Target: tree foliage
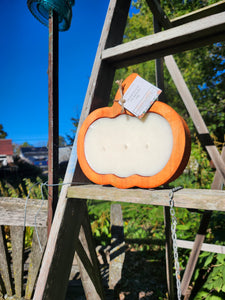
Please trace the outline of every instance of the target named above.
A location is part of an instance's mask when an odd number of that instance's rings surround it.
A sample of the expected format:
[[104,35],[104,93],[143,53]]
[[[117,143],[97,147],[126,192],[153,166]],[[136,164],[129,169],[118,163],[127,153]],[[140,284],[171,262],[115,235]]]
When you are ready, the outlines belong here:
[[79,122],[79,117],[72,117],[71,119],[73,127],[74,128],[70,131],[72,131],[72,135],[67,134],[68,145],[73,145],[74,140],[77,129]]
[[63,136],[59,136],[59,147],[65,147],[67,144],[65,138]]
[[4,131],[3,126],[4,125],[0,124],[0,139],[5,139],[6,138],[8,134]]

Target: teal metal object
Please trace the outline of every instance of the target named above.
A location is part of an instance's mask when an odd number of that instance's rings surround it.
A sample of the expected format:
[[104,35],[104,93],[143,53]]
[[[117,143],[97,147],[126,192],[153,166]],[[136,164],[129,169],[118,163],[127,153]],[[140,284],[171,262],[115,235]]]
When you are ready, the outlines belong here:
[[49,19],[49,15],[53,10],[57,13],[58,17],[58,30],[61,31],[65,31],[69,29],[71,23],[72,15],[72,6],[74,5],[75,1],[76,0],[27,0],[27,4],[29,9],[34,16],[35,17],[43,24],[48,27]]

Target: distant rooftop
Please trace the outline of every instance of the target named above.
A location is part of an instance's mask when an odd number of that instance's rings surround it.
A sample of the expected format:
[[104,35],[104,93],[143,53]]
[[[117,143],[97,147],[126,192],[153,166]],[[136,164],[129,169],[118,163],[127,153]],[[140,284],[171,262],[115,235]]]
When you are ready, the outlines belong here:
[[0,155],[4,155],[11,156],[13,155],[13,151],[12,140],[10,139],[0,139]]
[[27,162],[37,166],[43,169],[47,169],[48,167],[48,148],[46,147],[21,147],[20,152],[20,157],[26,160]]
[[48,152],[48,148],[46,147],[21,147],[21,149],[20,149],[22,153],[27,155],[28,153],[32,154],[37,153],[42,153],[42,152],[46,153]]

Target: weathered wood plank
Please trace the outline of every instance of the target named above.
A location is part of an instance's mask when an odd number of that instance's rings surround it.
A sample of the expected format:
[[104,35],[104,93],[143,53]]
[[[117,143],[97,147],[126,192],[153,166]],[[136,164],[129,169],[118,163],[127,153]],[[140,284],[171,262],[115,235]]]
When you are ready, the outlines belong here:
[[3,298],[4,294],[6,294],[6,292],[3,280],[2,281],[1,272],[0,275],[0,299]]
[[[64,212],[63,213],[63,218],[61,219],[61,212],[57,207],[47,244],[46,250],[44,256],[45,262],[42,263],[33,299],[36,300],[47,300],[52,299],[57,300],[61,300],[65,298],[68,282],[77,242],[82,220],[84,217],[84,205],[86,205],[85,201],[81,200],[76,200],[76,207],[71,199],[63,199],[66,203]],[[48,264],[50,260],[51,264]],[[49,255],[50,250],[52,251]],[[54,247],[54,249],[50,248]]]
[[[128,189],[119,189],[112,187],[95,185],[89,184],[91,185],[75,186],[68,188],[68,197],[73,198],[102,200],[108,201],[123,202],[153,205],[165,206],[169,206],[169,194],[170,190],[164,189],[160,190],[134,189],[136,188]],[[225,211],[225,191],[215,190],[193,189],[184,189],[175,193],[174,198],[175,207],[189,208],[210,210]],[[76,199],[73,200],[77,201]]]
[[183,101],[192,119],[196,129],[199,135],[199,138],[201,142],[205,147],[215,166],[224,182],[225,184],[225,163],[220,155],[219,151],[213,143],[206,125],[199,111],[189,90],[176,63],[172,56],[168,56],[164,58],[169,72]]
[[111,225],[111,236],[112,234],[111,243],[110,255],[109,276],[109,287],[110,289],[114,289],[117,284],[121,279],[122,275],[122,270],[125,257],[125,245],[123,227],[123,219],[121,205],[119,204],[112,204],[111,207],[110,219]]
[[216,14],[225,10],[225,0],[218,2],[208,6],[206,6],[202,8],[184,15],[171,20],[172,25],[174,26],[178,26],[186,23],[189,22],[200,19],[201,18],[206,17],[211,15]]
[[[206,243],[203,243],[201,247],[201,251],[212,252],[212,253],[225,254],[225,246],[219,245],[210,244]],[[181,240],[177,240],[177,246],[180,248],[188,249],[192,249],[194,245],[194,242],[192,241]]]
[[[165,241],[164,239],[146,238],[148,239],[131,239],[127,238],[129,239],[125,239],[126,243],[132,244],[136,243],[140,245],[143,244],[148,244],[164,246],[165,245]],[[210,244],[206,243],[203,243],[201,249],[201,251],[211,252],[221,254],[225,254],[225,246],[219,245]],[[177,239],[177,245],[180,247],[178,248],[191,249],[193,248],[194,241],[183,240]]]
[[[45,248],[47,240],[47,227],[39,227],[41,228],[36,228],[36,230],[34,229],[31,252],[29,258],[29,266],[27,280],[25,295],[25,299],[31,299],[32,297],[34,287],[37,277],[41,263],[43,252]],[[39,245],[38,238],[40,242],[41,246],[41,250]],[[38,237],[37,239],[37,234],[38,232]],[[37,233],[36,232],[37,229]]]
[[8,296],[12,296],[13,292],[12,283],[12,277],[10,267],[9,257],[8,253],[7,248],[5,237],[4,228],[3,226],[0,226],[0,267],[1,277],[4,283],[5,289],[7,293]]
[[[219,172],[217,171],[216,171],[213,182],[211,186],[212,189],[218,189],[222,190],[224,185],[224,183],[222,182],[224,182]],[[224,162],[225,162],[225,146],[224,146],[221,153],[221,157]]]
[[15,293],[15,295],[19,298],[21,298],[23,294],[23,281],[24,265],[24,261],[23,257],[24,253],[24,240],[25,234],[23,226],[10,226],[10,230],[12,249],[12,260],[14,277]]
[[[76,250],[77,255],[76,256],[79,268],[83,270],[81,274],[82,283],[85,287],[85,294],[87,299],[91,299],[93,296],[96,300],[99,299],[104,299],[104,294],[102,286],[102,282],[100,272],[99,264],[97,259],[96,252],[92,235],[91,227],[87,209],[87,205],[85,208],[86,212],[85,213],[85,217],[82,221],[82,224],[80,232],[78,246]],[[92,293],[96,290],[95,294]]]
[[[4,197],[0,197],[0,214],[1,216],[0,221],[0,225],[19,226],[23,226],[24,224],[26,199]],[[47,223],[47,201],[42,202],[42,200],[29,199],[27,204],[26,213],[26,226],[31,226],[31,227],[35,226],[35,216],[39,210],[37,217],[37,222],[36,227],[45,227]],[[41,204],[42,208],[40,210]]]
[[166,56],[187,50],[198,48],[210,44],[214,42],[224,40],[225,11],[217,14],[210,16],[173,28],[151,35],[144,37],[113,47],[107,49],[102,52],[102,59],[112,64],[116,67],[126,66],[161,57]]
[[[147,3],[150,9],[153,14],[154,23],[156,19],[160,26],[164,27],[166,29],[172,28],[172,26],[169,19],[166,14],[163,10],[160,5],[160,1],[156,0],[146,0]],[[161,30],[154,30],[154,34],[155,33],[161,31]],[[154,29],[155,29],[155,22],[154,24]]]
[[[104,299],[104,295],[102,287],[102,283],[101,285],[99,280],[98,273],[98,269],[92,265],[88,251],[87,252],[88,248],[87,245],[83,245],[78,239],[78,243],[76,249],[79,259],[78,263],[80,267],[82,264],[83,271],[81,275],[82,283],[84,283],[86,288],[84,289],[85,293],[86,299],[91,299],[93,298],[97,300],[102,300]],[[96,291],[94,296],[93,291]]]

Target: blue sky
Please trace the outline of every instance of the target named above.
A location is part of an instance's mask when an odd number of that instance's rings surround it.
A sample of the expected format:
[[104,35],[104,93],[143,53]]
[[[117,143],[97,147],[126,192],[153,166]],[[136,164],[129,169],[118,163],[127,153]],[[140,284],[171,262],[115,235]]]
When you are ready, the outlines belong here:
[[[26,142],[36,146],[46,145],[48,137],[48,78],[47,74],[48,64],[48,28],[35,19],[28,9],[26,0],[0,0],[0,35],[1,39],[0,56],[0,98],[1,108],[0,123],[8,134],[7,138],[12,139],[14,143],[20,144]],[[76,0],[75,6],[73,6],[73,16],[70,30],[59,33],[59,134],[63,136],[71,133],[72,126],[71,117],[76,117],[80,114],[95,56],[109,1],[103,0],[94,1],[88,0]]]

